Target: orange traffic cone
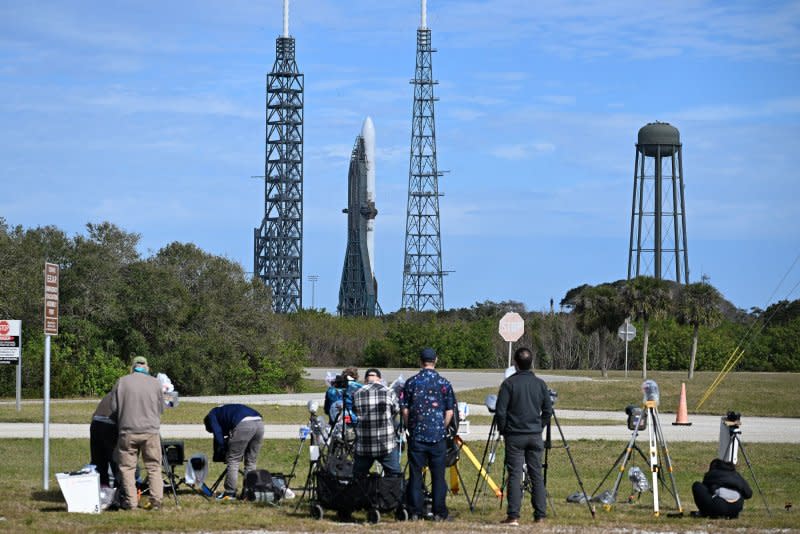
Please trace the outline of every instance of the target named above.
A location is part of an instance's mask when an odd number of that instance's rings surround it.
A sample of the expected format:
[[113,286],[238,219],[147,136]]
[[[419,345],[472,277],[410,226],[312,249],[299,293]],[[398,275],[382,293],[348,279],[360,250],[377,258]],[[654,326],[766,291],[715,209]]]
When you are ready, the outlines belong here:
[[678,410],[676,416],[676,420],[672,425],[690,426],[692,423],[688,421],[688,416],[686,396],[686,392],[685,383],[682,384],[679,403]]

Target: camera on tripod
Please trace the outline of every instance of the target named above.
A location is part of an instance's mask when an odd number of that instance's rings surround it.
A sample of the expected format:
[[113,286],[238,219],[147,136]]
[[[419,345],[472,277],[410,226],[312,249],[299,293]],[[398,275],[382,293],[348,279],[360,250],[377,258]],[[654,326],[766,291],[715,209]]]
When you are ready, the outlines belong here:
[[349,382],[348,377],[342,374],[335,376],[331,384],[335,388],[340,389],[344,389],[348,388]]
[[[632,431],[637,430],[641,431],[647,429],[647,412],[643,413],[642,408],[634,405],[629,405],[625,408],[625,412],[627,415],[627,428]],[[638,421],[638,430],[637,427],[637,419]]]
[[548,391],[550,398],[552,404],[555,405],[558,395],[556,391],[552,389],[548,389]]
[[720,418],[720,427],[718,457],[723,460],[736,464],[738,463],[738,453],[740,445],[741,427],[741,413],[733,411],[728,411],[726,415]]
[[741,426],[741,414],[734,411],[728,411],[724,419],[724,424],[729,427],[737,429]]

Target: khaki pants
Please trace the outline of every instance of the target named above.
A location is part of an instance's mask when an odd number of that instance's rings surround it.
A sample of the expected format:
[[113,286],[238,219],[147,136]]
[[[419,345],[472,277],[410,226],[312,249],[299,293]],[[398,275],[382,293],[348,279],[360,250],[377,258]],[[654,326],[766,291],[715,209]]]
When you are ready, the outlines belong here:
[[124,506],[132,508],[136,508],[138,500],[135,477],[135,473],[138,456],[140,451],[148,476],[148,482],[150,490],[150,499],[152,503],[161,505],[163,497],[162,454],[161,442],[159,434],[130,434],[126,433],[119,436],[118,444],[119,468],[125,493],[125,499]]

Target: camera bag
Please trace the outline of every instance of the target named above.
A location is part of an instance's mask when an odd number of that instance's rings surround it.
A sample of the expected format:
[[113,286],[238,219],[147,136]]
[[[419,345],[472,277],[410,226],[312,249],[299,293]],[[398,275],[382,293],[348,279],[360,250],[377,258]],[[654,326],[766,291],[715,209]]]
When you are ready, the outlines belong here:
[[244,487],[244,499],[263,504],[272,504],[276,503],[283,497],[286,485],[284,480],[278,480],[278,475],[273,476],[271,473],[264,469],[257,469],[248,472],[245,476]]

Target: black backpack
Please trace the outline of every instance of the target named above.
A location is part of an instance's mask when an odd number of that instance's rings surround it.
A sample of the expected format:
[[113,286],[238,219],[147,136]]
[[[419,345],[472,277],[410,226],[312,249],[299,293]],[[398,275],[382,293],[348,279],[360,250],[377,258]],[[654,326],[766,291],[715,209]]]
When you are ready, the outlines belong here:
[[274,476],[264,469],[257,469],[248,472],[245,477],[243,494],[245,499],[251,501],[263,504],[272,504],[276,503],[283,497],[285,489],[285,483],[281,486],[280,481]]

